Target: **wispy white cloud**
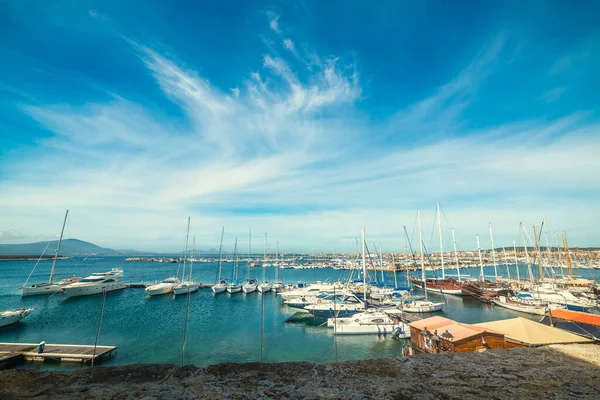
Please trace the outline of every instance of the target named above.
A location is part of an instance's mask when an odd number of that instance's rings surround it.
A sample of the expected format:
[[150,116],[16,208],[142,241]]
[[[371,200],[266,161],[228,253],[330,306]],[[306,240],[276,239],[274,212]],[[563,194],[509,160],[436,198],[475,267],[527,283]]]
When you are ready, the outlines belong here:
[[[288,52],[272,51],[262,56],[263,68],[247,75],[235,89],[220,89],[188,66],[144,45],[131,43],[156,85],[185,113],[187,125],[174,125],[166,116],[156,115],[141,105],[117,96],[108,102],[79,105],[24,105],[23,111],[54,134],[26,157],[13,156],[0,166],[0,173],[11,178],[0,182],[0,209],[11,211],[2,224],[30,235],[55,231],[56,216],[71,208],[71,236],[97,241],[103,246],[174,250],[182,244],[185,218],[191,214],[196,241],[206,248],[218,244],[220,226],[225,225],[228,233],[244,235],[250,225],[255,232],[268,232],[290,250],[351,250],[355,244],[347,240],[364,226],[388,248],[402,250],[402,225],[412,225],[415,207],[434,208],[436,200],[441,200],[466,247],[473,247],[473,233],[487,231],[487,222],[493,221],[499,242],[510,244],[519,220],[536,222],[545,215],[559,227],[589,225],[590,198],[576,196],[600,187],[600,164],[594,150],[600,147],[600,128],[578,113],[551,120],[533,118],[474,131],[460,126],[461,113],[493,69],[505,45],[505,36],[500,36],[489,43],[462,72],[433,91],[431,96],[408,106],[383,123],[372,123],[357,111],[363,92],[356,66],[332,56],[321,56],[309,50],[310,63],[297,63]],[[417,147],[402,144],[380,148],[367,146],[374,133],[401,129],[417,133],[429,139]],[[457,129],[458,139],[439,138],[439,128]],[[270,27],[280,39],[279,15],[269,14]],[[281,50],[292,50],[288,42],[276,41]]]
[[267,11],[267,16],[269,20],[269,26],[272,31],[278,34],[282,31],[280,31],[279,22],[280,16],[272,11]]
[[290,52],[294,52],[295,50],[295,46],[294,41],[288,38],[284,38],[282,43],[286,49],[292,51]]
[[551,103],[560,99],[567,89],[566,87],[558,87],[550,90],[542,94],[540,97],[545,103]]

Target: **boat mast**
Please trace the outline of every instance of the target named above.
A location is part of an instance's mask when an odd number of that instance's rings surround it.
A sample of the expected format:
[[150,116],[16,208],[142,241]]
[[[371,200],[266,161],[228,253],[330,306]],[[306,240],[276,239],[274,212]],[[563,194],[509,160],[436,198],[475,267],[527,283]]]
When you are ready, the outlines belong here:
[[485,281],[482,258],[480,244],[478,233],[476,236],[478,252],[480,265],[480,279],[482,282]]
[[438,223],[439,236],[440,246],[441,267],[442,271],[442,278],[445,279],[444,258],[443,250],[442,237],[442,230],[440,214],[440,204],[438,201],[437,205]]
[[52,284],[54,273],[55,275],[55,268],[58,255],[62,240],[69,210],[66,210],[66,211],[61,232],[56,250],[55,249],[55,253],[48,284]]
[[365,247],[365,232],[363,227],[362,232],[362,258],[363,280],[363,299],[365,303],[365,310],[367,307],[367,297],[366,276],[366,268]]
[[568,244],[567,240],[566,231],[564,231],[563,236],[563,242],[565,254],[565,259],[567,264],[569,275],[571,280],[573,279],[573,275],[569,252],[568,248]]
[[543,268],[541,264],[541,259],[538,241],[537,238],[537,229],[535,225],[533,226],[534,238],[534,242],[536,255],[535,262],[536,260],[538,265],[539,271],[539,279],[541,283],[543,276]]
[[560,252],[560,243],[558,237],[558,233],[555,231],[554,231],[556,247],[556,251],[557,255],[556,260],[558,263],[560,267],[561,275],[561,277],[564,277],[564,274],[563,265],[561,261]]
[[235,239],[234,251],[233,262],[234,263],[233,268],[234,266],[232,273],[232,283],[237,283],[238,275],[237,267],[238,269],[237,262],[237,236]]
[[458,256],[457,251],[455,235],[455,231],[453,227],[452,230],[452,234],[454,250],[456,265],[457,272],[459,281],[461,280],[459,264]]
[[525,230],[524,230],[522,222],[519,224],[521,225],[521,229],[524,245],[525,251],[526,261],[528,268],[528,272],[530,277],[530,281],[532,286],[532,291],[533,289],[534,283],[532,269],[528,253],[526,237],[525,236]]
[[493,224],[489,223],[489,229],[491,241],[492,249],[492,254],[494,270],[495,278],[496,282],[498,279],[497,270],[497,266],[495,253],[495,249],[493,237],[493,230],[492,225]]
[[546,250],[548,258],[548,264],[551,265],[552,259],[551,249],[549,245],[548,235],[546,222],[545,219],[543,221],[545,237],[546,245]]
[[380,241],[379,246],[379,257],[380,261],[379,263],[381,267],[381,271],[382,285],[385,281],[384,271],[383,262],[383,258],[382,245]]
[[423,244],[422,235],[421,222],[421,218],[420,207],[418,210],[418,225],[419,229],[420,249],[421,260],[422,272],[422,287],[425,293],[425,299],[427,302],[428,298],[426,284],[425,272],[424,257]]
[[193,238],[193,242],[191,254],[190,264],[189,281],[192,282],[192,278],[193,264],[194,259],[195,241],[195,235]]
[[251,229],[250,227],[249,234],[249,239],[248,256],[248,260],[247,275],[246,280],[248,281],[250,280],[250,276],[251,252]]
[[224,229],[224,225],[222,228],[222,232],[221,236],[219,252],[219,262],[218,275],[216,283],[220,283],[221,279],[222,267],[222,251],[223,245]]
[[507,276],[510,282],[510,273],[508,265],[508,259],[505,247],[503,245],[502,250],[503,248],[503,252],[505,263],[507,274]]
[[262,283],[266,283],[266,258],[267,238],[267,233],[265,233],[264,250],[264,256],[262,266]]
[[188,254],[187,255],[188,247],[189,237],[190,217],[188,217],[187,231],[186,235],[186,239],[184,249],[183,264],[182,279],[182,283],[185,282],[185,278],[186,262]]
[[520,282],[520,281],[519,262],[516,247],[516,243],[513,239],[513,246],[515,258],[515,265],[516,269],[517,281]]

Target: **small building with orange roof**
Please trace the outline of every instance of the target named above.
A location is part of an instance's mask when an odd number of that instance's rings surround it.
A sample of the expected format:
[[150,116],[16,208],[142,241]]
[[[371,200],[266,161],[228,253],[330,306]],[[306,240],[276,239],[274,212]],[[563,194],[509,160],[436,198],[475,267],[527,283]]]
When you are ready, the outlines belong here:
[[458,322],[439,316],[435,316],[410,323],[411,341],[411,346],[415,354],[426,353],[463,352],[480,352],[489,349],[506,349],[504,334],[492,330],[477,326]]

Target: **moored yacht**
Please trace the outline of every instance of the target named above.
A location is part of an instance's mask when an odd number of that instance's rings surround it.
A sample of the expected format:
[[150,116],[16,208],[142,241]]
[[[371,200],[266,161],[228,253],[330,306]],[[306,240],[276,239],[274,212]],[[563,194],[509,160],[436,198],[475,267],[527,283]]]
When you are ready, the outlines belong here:
[[119,268],[113,268],[112,270],[102,273],[94,273],[78,282],[73,283],[68,285],[63,288],[65,294],[70,297],[90,295],[96,294],[124,289],[126,285],[125,282],[120,281],[117,279],[123,275],[123,270]]
[[0,327],[10,325],[18,322],[24,318],[29,315],[33,308],[24,309],[26,308],[22,308],[19,310],[8,310],[0,313]]
[[173,292],[173,289],[180,283],[179,279],[172,277],[173,278],[168,278],[156,284],[148,286],[145,290],[151,296],[162,295],[167,294]]

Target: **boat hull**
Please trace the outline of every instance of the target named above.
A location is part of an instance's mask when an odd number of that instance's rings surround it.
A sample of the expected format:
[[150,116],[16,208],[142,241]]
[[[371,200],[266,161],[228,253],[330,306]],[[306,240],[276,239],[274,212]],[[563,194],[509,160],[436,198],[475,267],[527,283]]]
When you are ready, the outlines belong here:
[[152,285],[148,287],[145,289],[147,293],[151,296],[156,296],[168,294],[172,292],[175,286],[175,284],[168,284],[170,285],[162,284],[158,284],[156,285]]
[[403,308],[404,311],[412,313],[425,313],[441,311],[445,303],[434,303],[426,301],[425,302],[417,301],[410,303],[406,304]]
[[258,288],[257,288],[259,292],[263,293],[271,291],[272,288],[271,285],[265,284],[263,284],[259,285]]
[[214,294],[222,293],[226,291],[228,286],[220,284],[216,284],[212,286],[211,289]]
[[63,289],[63,286],[56,284],[40,284],[36,285],[27,286],[22,288],[22,296],[29,296],[40,295],[53,294],[59,292]]
[[70,297],[76,297],[90,295],[100,294],[105,291],[110,292],[124,289],[126,285],[125,282],[117,281],[112,282],[99,284],[100,285],[80,286],[66,286],[63,290],[66,295]]
[[31,309],[22,309],[21,311],[9,312],[5,312],[0,314],[0,327],[11,325],[21,321],[24,318],[31,312]]
[[242,290],[245,293],[251,293],[257,290],[257,286],[255,285],[243,285]]
[[199,289],[198,285],[193,284],[191,285],[178,286],[173,289],[173,293],[176,295],[186,294],[195,292]]
[[242,290],[241,285],[228,285],[226,291],[231,294],[234,293],[240,292]]

